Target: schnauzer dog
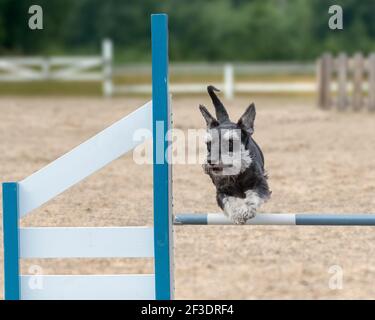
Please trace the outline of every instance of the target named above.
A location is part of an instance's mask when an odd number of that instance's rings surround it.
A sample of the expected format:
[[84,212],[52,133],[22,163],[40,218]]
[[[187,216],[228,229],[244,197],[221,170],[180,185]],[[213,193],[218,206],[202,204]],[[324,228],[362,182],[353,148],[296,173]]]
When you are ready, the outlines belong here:
[[205,106],[201,105],[199,107],[207,125],[207,134],[206,138],[207,150],[207,160],[203,167],[205,173],[209,175],[217,191],[216,196],[218,205],[231,220],[236,224],[244,224],[256,215],[257,209],[266,201],[270,198],[271,192],[269,189],[267,181],[267,175],[264,168],[264,157],[260,148],[252,137],[254,130],[254,122],[256,113],[255,106],[253,103],[247,108],[245,112],[236,123],[231,122],[224,106],[215,93],[218,89],[212,86],[208,86],[207,91],[210,96],[216,112],[216,119],[211,115]]

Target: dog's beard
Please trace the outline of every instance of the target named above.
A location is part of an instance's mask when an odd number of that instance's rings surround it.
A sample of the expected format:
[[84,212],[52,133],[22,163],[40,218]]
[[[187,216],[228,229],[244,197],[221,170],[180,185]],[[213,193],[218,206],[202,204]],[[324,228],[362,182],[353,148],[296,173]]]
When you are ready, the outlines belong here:
[[224,162],[223,160],[223,166],[222,170],[218,170],[213,166],[207,163],[203,164],[204,173],[219,177],[234,176],[238,175],[243,172],[251,166],[252,160],[249,150],[245,148],[245,147],[242,143],[240,151],[239,153],[226,157]]
[[223,175],[237,175],[243,172],[248,168],[249,168],[252,162],[252,159],[249,150],[245,148],[246,147],[242,144],[241,143],[241,148],[239,154],[234,157],[233,158],[231,165],[231,167],[225,167],[223,171]]

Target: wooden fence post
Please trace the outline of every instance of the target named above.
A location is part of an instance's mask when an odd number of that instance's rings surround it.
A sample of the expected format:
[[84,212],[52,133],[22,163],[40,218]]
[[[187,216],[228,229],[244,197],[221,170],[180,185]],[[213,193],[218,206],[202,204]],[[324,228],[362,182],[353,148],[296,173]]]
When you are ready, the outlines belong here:
[[353,70],[353,87],[352,106],[354,111],[356,111],[360,110],[363,106],[363,85],[364,63],[364,59],[362,54],[360,53],[356,53],[353,58],[353,62],[352,66]]
[[50,59],[49,57],[48,57],[46,57],[42,60],[41,65],[41,75],[44,79],[49,80],[51,77]]
[[108,97],[112,96],[113,92],[112,73],[113,48],[112,41],[109,39],[105,39],[102,43],[102,48],[103,70],[103,92],[104,96]]
[[324,109],[328,109],[332,106],[331,90],[332,70],[332,66],[333,62],[331,54],[326,53],[318,60],[317,67],[317,74],[318,96],[318,106]]
[[337,107],[339,111],[342,111],[347,109],[348,103],[347,81],[348,71],[348,59],[346,54],[344,53],[340,53],[337,60],[337,66],[336,64],[337,70],[338,79],[337,98]]
[[226,64],[224,67],[224,90],[225,98],[229,99],[233,99],[234,95],[234,72],[233,65],[231,64]]
[[368,107],[369,111],[375,111],[375,53],[373,53],[369,56],[368,61],[368,69],[369,73],[368,80]]

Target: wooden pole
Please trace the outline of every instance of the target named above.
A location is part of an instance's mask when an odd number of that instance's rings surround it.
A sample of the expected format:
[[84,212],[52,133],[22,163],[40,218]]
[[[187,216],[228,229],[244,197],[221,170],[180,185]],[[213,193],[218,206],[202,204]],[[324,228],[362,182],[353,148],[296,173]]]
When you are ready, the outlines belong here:
[[338,81],[337,102],[337,107],[339,111],[343,111],[347,109],[348,105],[347,79],[348,71],[348,62],[347,55],[344,53],[340,53],[337,60],[337,67]]
[[369,56],[368,61],[368,69],[369,73],[368,84],[368,107],[369,111],[375,111],[375,53],[373,53]]
[[318,94],[318,106],[323,109],[328,109],[332,106],[331,90],[332,70],[333,70],[332,66],[333,62],[331,54],[326,53],[319,59],[317,69]]
[[353,67],[353,95],[352,102],[353,110],[356,111],[360,110],[363,106],[363,83],[364,63],[364,59],[362,53],[358,53],[354,55],[352,67]]

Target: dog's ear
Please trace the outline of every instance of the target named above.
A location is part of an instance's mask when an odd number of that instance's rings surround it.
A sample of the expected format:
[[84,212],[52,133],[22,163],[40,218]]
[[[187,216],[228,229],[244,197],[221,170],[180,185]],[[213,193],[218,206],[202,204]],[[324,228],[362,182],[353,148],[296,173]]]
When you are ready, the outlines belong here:
[[217,120],[211,115],[205,106],[201,105],[199,105],[200,112],[201,112],[206,122],[208,128],[212,128],[218,126],[219,124]]
[[251,104],[246,110],[237,123],[240,128],[251,134],[254,132],[254,124],[256,113],[256,111],[254,103],[251,103]]
[[207,88],[207,90],[211,98],[213,104],[215,108],[217,120],[221,123],[227,121],[229,121],[229,116],[224,106],[218,97],[215,93],[215,91],[219,92],[220,90],[211,85],[210,84]]

